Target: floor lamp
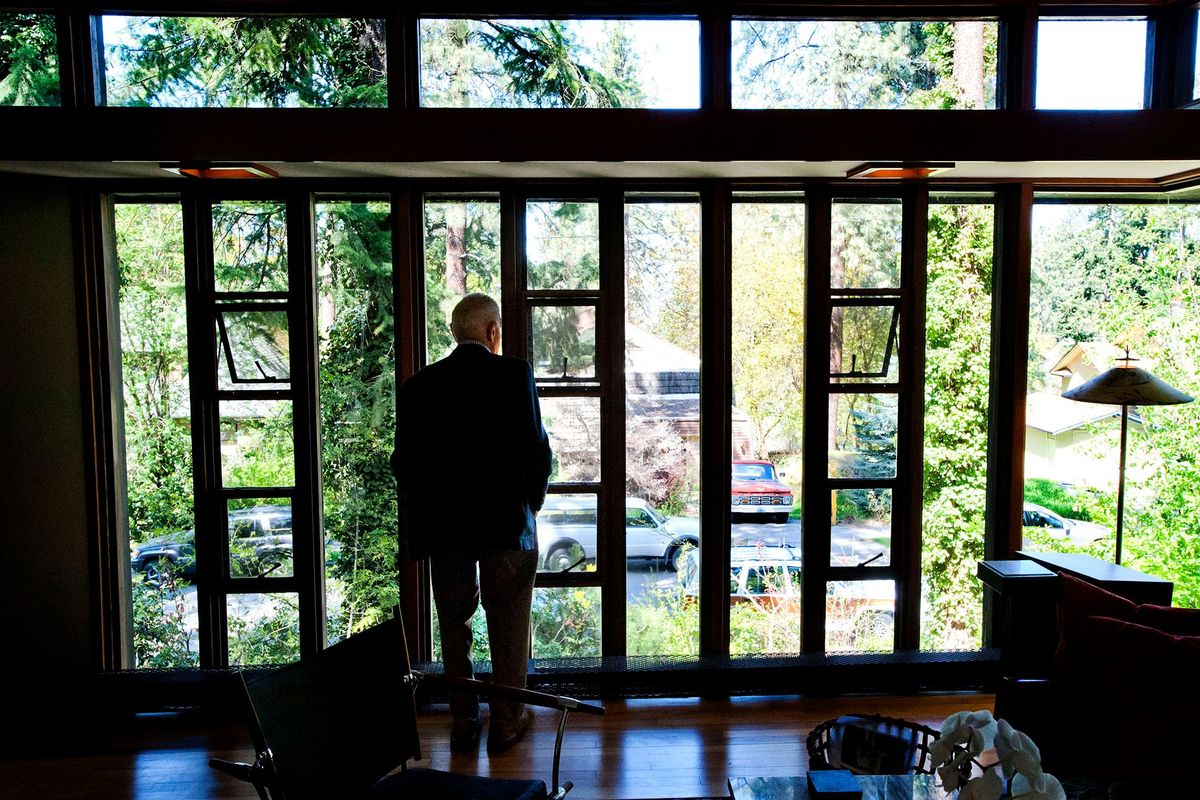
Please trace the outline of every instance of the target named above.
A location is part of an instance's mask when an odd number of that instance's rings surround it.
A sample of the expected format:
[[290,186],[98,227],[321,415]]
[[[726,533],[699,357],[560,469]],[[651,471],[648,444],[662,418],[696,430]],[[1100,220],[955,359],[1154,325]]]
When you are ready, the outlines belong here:
[[1121,425],[1116,527],[1115,564],[1121,564],[1128,418],[1129,407],[1143,405],[1165,405],[1189,403],[1193,401],[1192,397],[1168,384],[1147,371],[1131,365],[1137,358],[1131,358],[1127,348],[1125,357],[1116,360],[1123,363],[1062,394],[1064,398],[1084,402],[1121,406]]

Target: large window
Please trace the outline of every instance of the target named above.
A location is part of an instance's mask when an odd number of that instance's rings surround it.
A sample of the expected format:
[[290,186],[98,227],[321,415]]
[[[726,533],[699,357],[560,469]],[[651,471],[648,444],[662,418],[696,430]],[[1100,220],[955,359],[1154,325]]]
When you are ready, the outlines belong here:
[[625,494],[625,544],[627,601],[627,652],[631,655],[697,655],[699,651],[698,605],[694,586],[686,582],[702,540],[699,522],[700,382],[700,204],[693,198],[658,198],[627,196],[624,209],[625,282],[624,383],[626,401]]
[[983,109],[996,107],[998,23],[993,20],[899,20],[877,21],[853,20],[766,20],[735,20],[732,25],[732,66],[734,108],[827,108],[831,109],[956,108]]
[[421,19],[420,24],[420,105],[427,107],[514,108],[698,108],[700,86],[699,23],[691,20],[553,19]]
[[127,492],[125,509],[131,550],[134,663],[136,667],[175,667],[200,665],[195,586],[195,546],[191,440],[189,431],[190,381],[186,323],[182,210],[178,202],[120,204],[115,207],[120,365],[123,402],[123,456]]
[[380,19],[296,17],[198,17],[106,15],[100,18],[103,50],[98,56],[103,78],[102,104],[117,106],[206,107],[380,107],[387,106],[387,66],[384,23]]
[[803,442],[805,331],[805,208],[802,196],[787,193],[735,195],[732,220],[732,351],[733,405],[731,412],[732,438],[730,560],[730,652],[734,655],[793,653],[801,651],[801,546],[800,510]]
[[397,574],[397,498],[389,464],[395,432],[395,317],[392,288],[391,209],[387,199],[358,200],[327,198],[316,204],[316,317],[318,333],[319,373],[327,641],[332,642],[386,619],[399,601]]
[[995,206],[990,196],[950,195],[932,198],[928,216],[928,243],[925,316],[925,395],[922,504],[921,648],[936,650],[977,649],[982,643],[982,589],[975,577],[978,561],[984,557],[992,324],[992,297]]
[[[1065,400],[1062,393],[1119,364],[1127,349],[1135,364],[1195,397],[1200,395],[1200,374],[1195,355],[1200,344],[1200,207],[1193,205],[1046,201],[1035,204],[1026,409],[1024,543],[1029,549],[1088,553],[1110,561],[1114,553],[1121,407]],[[1200,481],[1192,464],[1200,431],[1194,406],[1131,406],[1128,419],[1129,439],[1122,564],[1174,581],[1174,603],[1186,606],[1200,605],[1200,586],[1195,567],[1200,558],[1195,532],[1200,526],[1195,499]]]
[[1039,21],[1036,78],[1036,107],[1043,109],[1139,109],[1145,106],[1147,97],[1146,60],[1148,22],[1144,19],[1119,19],[1097,18],[1070,19],[1044,18]]

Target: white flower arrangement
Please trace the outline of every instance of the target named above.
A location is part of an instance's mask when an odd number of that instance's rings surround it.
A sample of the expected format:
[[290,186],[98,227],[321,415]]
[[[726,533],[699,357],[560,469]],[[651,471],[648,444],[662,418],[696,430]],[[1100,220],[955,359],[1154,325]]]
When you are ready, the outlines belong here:
[[[1029,737],[1013,728],[1005,720],[996,720],[988,710],[952,713],[941,725],[940,738],[930,746],[930,756],[946,792],[958,790],[958,800],[999,800],[1003,797],[1015,800],[1066,800],[1065,790],[1055,776],[1042,772],[1039,749]],[[984,767],[977,759],[980,755],[994,746],[997,761]],[[1005,784],[1000,775],[1007,780],[1008,794],[1004,793]],[[977,766],[980,774],[973,774]]]

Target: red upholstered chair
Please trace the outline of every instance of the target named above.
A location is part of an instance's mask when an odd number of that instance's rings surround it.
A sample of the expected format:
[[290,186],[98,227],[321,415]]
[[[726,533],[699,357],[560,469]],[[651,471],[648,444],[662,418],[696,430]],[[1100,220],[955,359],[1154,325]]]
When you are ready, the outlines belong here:
[[1059,574],[1059,641],[1050,679],[1003,687],[997,698],[997,712],[1040,744],[1044,763],[1049,771],[1110,781],[1133,781],[1161,771],[1176,757],[1200,748],[1200,692],[1196,688],[1196,676],[1200,674],[1200,610],[1137,604],[1067,574]]

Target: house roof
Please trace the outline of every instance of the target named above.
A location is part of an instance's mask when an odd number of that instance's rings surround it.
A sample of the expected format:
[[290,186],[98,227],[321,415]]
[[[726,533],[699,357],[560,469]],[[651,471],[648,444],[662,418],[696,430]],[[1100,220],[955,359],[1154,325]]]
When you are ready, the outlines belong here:
[[[1056,435],[1110,418],[1119,418],[1122,409],[1118,406],[1088,403],[1069,400],[1051,392],[1038,392],[1026,396],[1026,425],[1052,435]],[[1143,419],[1132,409],[1128,414],[1131,422],[1140,425]]]

